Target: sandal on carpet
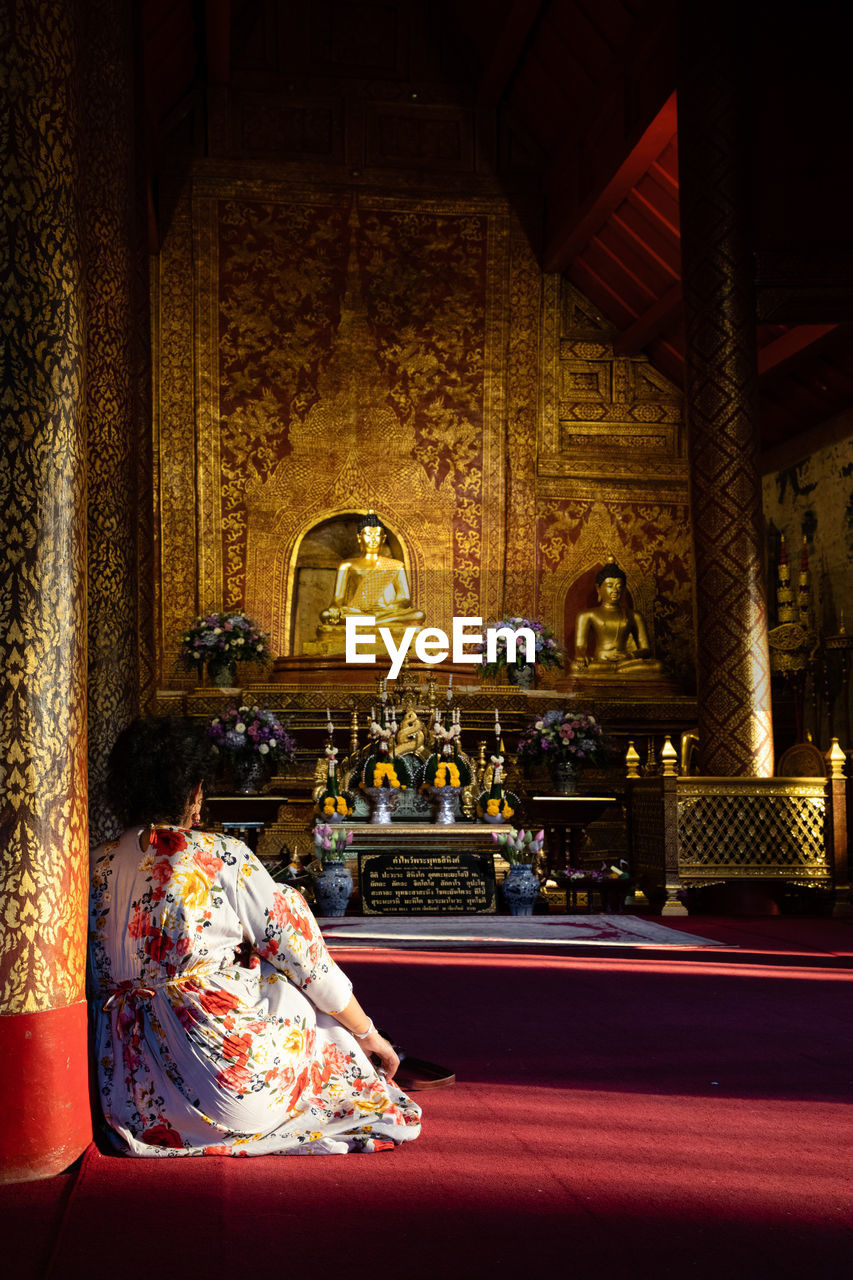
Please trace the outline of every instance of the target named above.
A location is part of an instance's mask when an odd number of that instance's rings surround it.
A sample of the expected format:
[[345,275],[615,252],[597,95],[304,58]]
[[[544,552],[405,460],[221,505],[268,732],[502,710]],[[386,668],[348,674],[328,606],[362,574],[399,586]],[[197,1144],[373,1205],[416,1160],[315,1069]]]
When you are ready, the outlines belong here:
[[397,1052],[401,1059],[401,1064],[395,1076],[395,1082],[407,1092],[429,1089],[454,1084],[456,1080],[455,1073],[448,1068],[426,1060],[408,1055],[397,1048]]

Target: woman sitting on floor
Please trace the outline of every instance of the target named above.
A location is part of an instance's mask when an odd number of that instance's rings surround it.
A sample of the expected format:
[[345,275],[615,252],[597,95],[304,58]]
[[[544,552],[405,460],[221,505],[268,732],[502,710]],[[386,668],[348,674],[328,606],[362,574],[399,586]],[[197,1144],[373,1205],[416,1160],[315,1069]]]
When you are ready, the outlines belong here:
[[[235,839],[191,829],[199,821],[203,786],[211,772],[212,750],[199,730],[180,720],[135,721],[119,738],[111,758],[112,791],[131,828],[93,853],[90,911],[90,992],[94,1005],[94,1048],[103,1112],[114,1142],[123,1152],[141,1156],[317,1154],[375,1151],[418,1137],[421,1109],[392,1083],[400,1060],[352,995],[352,985],[330,957],[310,910],[299,892],[276,883],[245,845]],[[242,948],[249,961],[236,962]]]

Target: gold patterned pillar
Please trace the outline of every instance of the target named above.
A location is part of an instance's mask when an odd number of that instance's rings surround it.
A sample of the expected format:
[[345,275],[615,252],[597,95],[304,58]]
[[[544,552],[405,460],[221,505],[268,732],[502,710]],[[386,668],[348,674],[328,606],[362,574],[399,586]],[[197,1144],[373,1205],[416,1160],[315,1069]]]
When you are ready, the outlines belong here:
[[691,497],[695,560],[700,754],[703,772],[715,775],[772,776],[773,760],[766,600],[763,567],[755,307],[747,209],[749,173],[744,148],[747,125],[743,101],[744,33],[736,4],[725,0],[711,8],[682,5],[681,62],[678,96],[680,185]]
[[79,45],[74,6],[63,0],[12,0],[0,7],[0,133],[4,147],[0,225],[0,256],[6,277],[2,303],[3,391],[0,409],[0,949],[0,1178],[8,1181],[50,1176],[74,1160],[90,1139],[84,980],[88,884],[86,765],[86,467],[83,398],[83,285],[77,197],[77,104],[75,96]]
[[140,278],[139,221],[133,211],[142,204],[136,199],[133,136],[133,26],[129,0],[88,0],[83,9],[85,55],[81,80],[81,114],[84,120],[80,152],[80,206],[86,276],[86,410],[88,441],[88,739],[90,844],[94,846],[121,830],[104,796],[107,760],[116,736],[138,710],[137,510],[150,505],[150,493],[137,493],[137,446],[142,411],[135,382],[143,353],[136,317]]

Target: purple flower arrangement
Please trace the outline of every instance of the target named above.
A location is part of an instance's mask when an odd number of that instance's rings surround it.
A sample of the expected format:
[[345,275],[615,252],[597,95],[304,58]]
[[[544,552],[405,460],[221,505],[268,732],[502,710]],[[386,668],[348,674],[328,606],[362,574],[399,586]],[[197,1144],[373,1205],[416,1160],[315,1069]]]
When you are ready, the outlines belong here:
[[226,758],[235,759],[258,758],[266,762],[281,764],[292,762],[295,756],[296,743],[274,714],[257,706],[231,705],[209,723],[208,733],[218,752]]
[[[499,620],[487,623],[486,631],[505,627],[514,632],[525,627],[534,633],[535,653],[534,665],[543,667],[552,666],[562,667],[562,651],[552,632],[542,623],[537,620],[523,617],[506,615]],[[498,635],[496,639],[496,661],[492,663],[484,662],[482,670],[484,675],[493,676],[502,668],[507,666],[507,644],[505,635]],[[524,642],[520,639],[516,652],[516,665],[524,665],[526,661],[526,648]],[[485,656],[486,652],[485,638],[478,651]]]
[[191,670],[201,670],[205,667],[218,666],[247,661],[263,665],[270,661],[269,642],[258,626],[242,613],[230,612],[202,615],[182,634],[178,657],[180,664]]
[[610,878],[605,871],[596,869],[568,868],[560,871],[556,877],[559,883],[587,883],[600,884]]
[[534,763],[556,764],[569,763],[578,768],[592,764],[603,763],[607,757],[604,730],[592,715],[551,710],[523,731],[519,739],[517,751],[519,760]]

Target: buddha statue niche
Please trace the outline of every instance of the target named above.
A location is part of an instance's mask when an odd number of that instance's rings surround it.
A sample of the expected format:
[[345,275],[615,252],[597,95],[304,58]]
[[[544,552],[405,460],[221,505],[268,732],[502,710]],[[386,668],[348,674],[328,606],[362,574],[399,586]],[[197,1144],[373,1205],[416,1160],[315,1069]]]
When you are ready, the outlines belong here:
[[575,657],[570,669],[577,674],[620,677],[656,677],[664,674],[663,665],[652,656],[645,624],[641,616],[628,605],[626,598],[626,575],[611,556],[596,576],[595,580],[599,602],[598,606],[583,612],[577,618],[575,637]]
[[377,630],[380,626],[388,627],[395,636],[409,626],[420,628],[424,621],[425,614],[411,607],[411,593],[404,564],[399,560],[381,553],[387,532],[376,514],[371,509],[358,523],[359,554],[342,562],[338,567],[332,603],[321,614],[317,635],[320,640],[344,649],[345,620],[349,616],[369,616],[375,618]]

